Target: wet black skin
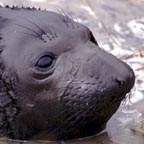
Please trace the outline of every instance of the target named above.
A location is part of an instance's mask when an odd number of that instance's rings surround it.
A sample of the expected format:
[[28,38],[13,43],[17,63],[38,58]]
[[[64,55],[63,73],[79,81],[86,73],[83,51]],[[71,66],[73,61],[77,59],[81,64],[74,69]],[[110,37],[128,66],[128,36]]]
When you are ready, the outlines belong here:
[[24,8],[0,8],[0,134],[15,139],[31,139],[42,133],[47,134],[54,139],[69,139],[88,136],[98,133],[105,127],[106,123],[118,108],[121,102],[134,85],[135,76],[131,68],[125,63],[108,53],[102,50],[98,45],[91,31],[86,27],[81,24],[77,23],[65,16],[51,12]]

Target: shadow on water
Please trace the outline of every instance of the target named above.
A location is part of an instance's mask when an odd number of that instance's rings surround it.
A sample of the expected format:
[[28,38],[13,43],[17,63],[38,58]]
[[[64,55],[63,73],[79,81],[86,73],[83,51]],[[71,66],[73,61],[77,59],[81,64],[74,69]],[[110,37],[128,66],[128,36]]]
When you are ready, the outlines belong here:
[[144,106],[143,108],[144,102],[144,14],[143,16],[144,8],[144,0],[94,0],[74,0],[67,3],[67,0],[22,0],[24,1],[16,0],[0,0],[0,5],[12,5],[14,4],[20,6],[22,5],[39,7],[42,9],[48,8],[46,9],[56,11],[59,9],[64,11],[74,19],[86,25],[93,31],[96,38],[99,44],[102,48],[118,57],[125,61],[134,69],[136,76],[136,83],[134,88],[131,93],[129,98],[123,102],[119,109],[109,122],[108,122],[106,130],[102,133],[96,136],[64,142],[64,141],[59,142],[41,141],[13,141],[6,138],[0,138],[0,144],[144,144]]

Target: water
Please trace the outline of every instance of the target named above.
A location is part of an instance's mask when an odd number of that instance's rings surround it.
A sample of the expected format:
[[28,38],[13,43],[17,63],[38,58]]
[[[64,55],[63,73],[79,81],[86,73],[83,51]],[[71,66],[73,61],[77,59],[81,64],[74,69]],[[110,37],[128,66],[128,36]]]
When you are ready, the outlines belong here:
[[90,28],[93,32],[99,44],[102,48],[128,63],[134,70],[136,75],[136,82],[135,86],[132,91],[127,100],[124,101],[119,109],[115,115],[111,119],[108,123],[106,130],[97,136],[93,136],[88,138],[79,139],[71,141],[64,142],[64,141],[57,142],[43,141],[13,141],[6,138],[0,138],[0,144],[64,144],[144,144],[144,138],[143,134],[144,128],[144,90],[144,14],[143,16],[144,8],[144,0],[80,0],[75,0],[71,1],[65,0],[0,0],[0,5],[9,5],[28,6],[33,7],[31,6],[39,7],[42,9],[46,9],[63,13],[63,11],[70,16],[75,20],[82,23]]

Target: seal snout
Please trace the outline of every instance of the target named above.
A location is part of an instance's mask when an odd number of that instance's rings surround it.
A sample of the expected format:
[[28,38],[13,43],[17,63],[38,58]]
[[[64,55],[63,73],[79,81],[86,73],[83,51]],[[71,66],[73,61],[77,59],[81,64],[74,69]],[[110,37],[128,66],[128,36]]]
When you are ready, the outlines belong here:
[[120,91],[118,92],[129,93],[132,88],[134,84],[135,80],[135,75],[132,69],[129,65],[122,61],[118,59],[114,56],[110,54],[106,53],[103,51],[99,51],[99,53],[98,53],[100,57],[98,58],[102,61],[101,62],[99,65],[99,69],[100,67],[102,68],[101,71],[102,71],[101,74],[102,79],[105,81],[107,86],[113,87],[114,90],[118,85],[118,89],[120,89]]
[[115,78],[116,83],[118,83],[119,87],[122,91],[125,91],[125,93],[131,92],[129,91],[131,90],[133,86],[135,81],[135,77],[134,73],[131,68],[130,69],[128,65],[126,65],[127,69],[127,73],[123,74],[124,76],[123,77],[119,77],[119,76]]

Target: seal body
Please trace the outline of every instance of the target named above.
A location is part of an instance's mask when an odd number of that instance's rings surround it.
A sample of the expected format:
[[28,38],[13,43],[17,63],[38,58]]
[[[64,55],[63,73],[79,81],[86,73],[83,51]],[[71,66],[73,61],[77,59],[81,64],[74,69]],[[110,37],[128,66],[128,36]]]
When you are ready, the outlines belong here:
[[125,63],[108,53],[102,50],[98,45],[91,31],[86,27],[81,24],[75,22],[66,16],[61,15],[57,13],[26,8],[0,8],[0,93],[0,133],[15,139],[30,139],[39,134],[44,132],[50,135],[55,139],[66,139],[82,137],[94,134],[99,132],[105,127],[106,123],[118,108],[121,102],[134,85],[135,76],[131,68]]

